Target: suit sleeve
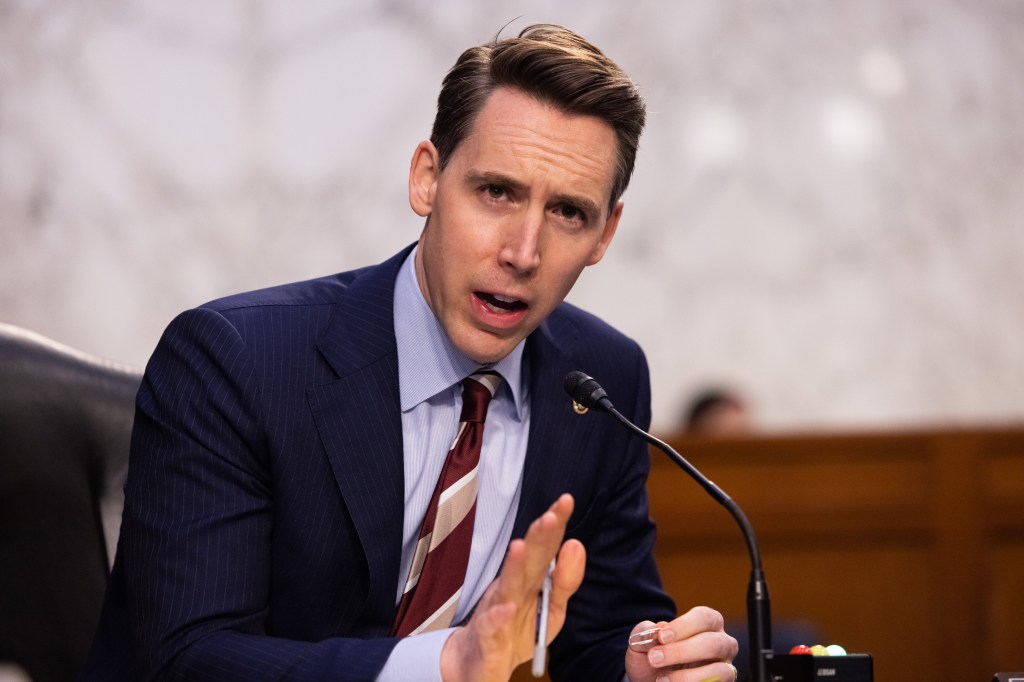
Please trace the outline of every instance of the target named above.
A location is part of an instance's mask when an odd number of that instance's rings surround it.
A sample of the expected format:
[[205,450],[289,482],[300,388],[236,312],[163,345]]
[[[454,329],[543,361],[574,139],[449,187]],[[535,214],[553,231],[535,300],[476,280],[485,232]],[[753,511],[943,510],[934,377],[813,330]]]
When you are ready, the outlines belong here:
[[312,643],[268,636],[266,627],[272,586],[271,545],[274,489],[263,426],[261,395],[250,352],[238,333],[218,312],[200,309],[183,314],[170,325],[153,356],[139,393],[118,561],[128,619],[141,680],[372,680],[383,665],[397,640],[332,638]]
[[[552,644],[551,676],[556,680],[623,680],[625,674],[624,663],[629,633],[642,620],[673,620],[676,606],[663,589],[652,552],[655,538],[655,527],[650,518],[646,485],[650,463],[648,446],[609,418],[604,423],[611,428],[599,442],[608,444],[595,454],[598,462],[622,462],[617,466],[608,467],[602,487],[580,525],[578,536],[587,548],[586,574],[582,586],[570,600],[566,626]],[[614,395],[635,396],[627,411],[616,399],[616,406],[632,421],[646,431],[650,422],[650,391],[647,365],[642,353],[637,348],[634,372],[628,374],[631,379],[613,390]]]

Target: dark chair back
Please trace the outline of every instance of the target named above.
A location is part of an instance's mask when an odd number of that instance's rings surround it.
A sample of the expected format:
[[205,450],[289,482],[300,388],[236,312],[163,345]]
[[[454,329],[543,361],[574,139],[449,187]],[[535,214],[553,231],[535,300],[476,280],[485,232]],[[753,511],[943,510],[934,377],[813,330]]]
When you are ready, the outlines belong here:
[[59,682],[73,679],[84,662],[97,623],[119,528],[135,397],[142,376],[139,370],[94,358],[24,329],[0,323],[0,661],[13,662],[26,670],[34,682]]

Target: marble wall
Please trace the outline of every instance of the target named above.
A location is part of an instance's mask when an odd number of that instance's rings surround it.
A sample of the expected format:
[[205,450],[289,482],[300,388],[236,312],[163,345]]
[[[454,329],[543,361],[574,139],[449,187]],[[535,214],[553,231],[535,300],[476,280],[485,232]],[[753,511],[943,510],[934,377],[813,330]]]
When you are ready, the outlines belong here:
[[417,236],[421,223],[407,206],[405,178],[411,150],[429,131],[439,79],[464,47],[487,39],[510,20],[514,30],[538,20],[565,23],[592,39],[630,72],[647,96],[651,113],[621,228],[605,261],[585,273],[570,299],[600,314],[645,345],[652,365],[656,429],[673,429],[690,394],[708,383],[727,383],[745,392],[765,429],[836,429],[1020,422],[1024,412],[1024,1],[1012,0],[688,0],[681,2],[589,0],[487,2],[388,0],[177,0],[0,0],[0,320],[25,326],[94,354],[142,365],[172,315],[215,296],[380,261]]

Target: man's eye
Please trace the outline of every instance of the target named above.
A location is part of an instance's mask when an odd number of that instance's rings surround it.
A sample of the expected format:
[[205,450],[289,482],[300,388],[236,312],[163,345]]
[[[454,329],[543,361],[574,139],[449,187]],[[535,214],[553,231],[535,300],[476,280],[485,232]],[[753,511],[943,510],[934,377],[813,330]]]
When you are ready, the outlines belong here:
[[505,188],[499,185],[488,185],[486,188],[486,193],[490,198],[499,199],[505,196]]
[[570,205],[566,205],[559,207],[558,212],[561,217],[570,220],[582,220],[584,216],[581,210],[574,206]]

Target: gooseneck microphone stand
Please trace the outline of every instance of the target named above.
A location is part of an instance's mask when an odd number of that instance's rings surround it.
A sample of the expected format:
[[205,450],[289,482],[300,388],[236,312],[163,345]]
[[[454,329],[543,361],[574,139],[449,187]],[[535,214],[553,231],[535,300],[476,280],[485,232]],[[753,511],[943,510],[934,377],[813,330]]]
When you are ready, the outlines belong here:
[[580,371],[569,372],[565,380],[565,389],[575,402],[588,408],[607,412],[628,429],[641,438],[664,452],[733,516],[740,527],[747,545],[751,564],[751,570],[747,596],[750,678],[751,682],[772,682],[769,667],[773,653],[771,641],[770,602],[758,545],[754,531],[742,509],[723,491],[669,445],[636,426],[615,409],[603,388],[592,378]]

